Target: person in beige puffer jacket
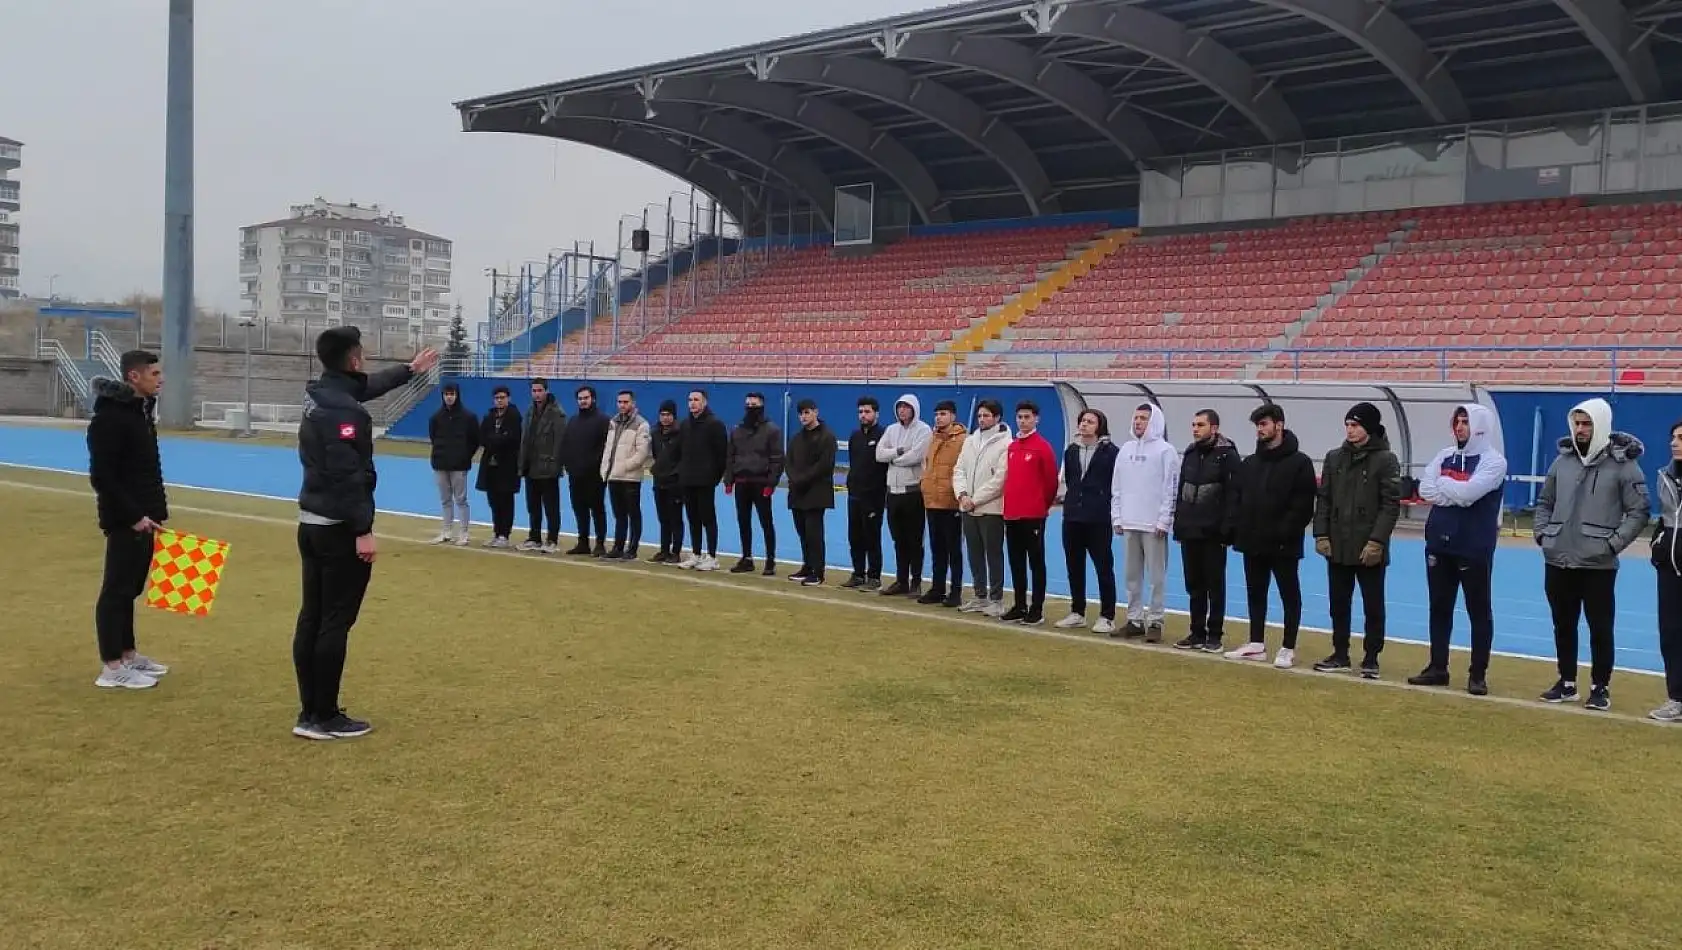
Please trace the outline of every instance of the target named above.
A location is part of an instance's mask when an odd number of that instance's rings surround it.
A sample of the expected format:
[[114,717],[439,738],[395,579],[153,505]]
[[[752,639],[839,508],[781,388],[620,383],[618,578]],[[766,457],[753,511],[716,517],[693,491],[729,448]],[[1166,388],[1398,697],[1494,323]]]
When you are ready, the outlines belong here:
[[615,416],[610,420],[608,436],[600,463],[600,476],[607,485],[614,515],[614,544],[606,557],[627,560],[637,559],[642,534],[641,483],[651,458],[651,430],[649,424],[637,411],[634,396],[630,391],[622,391],[617,395]]
[[920,484],[928,528],[933,571],[930,589],[917,600],[924,605],[940,604],[953,609],[960,605],[963,585],[962,549],[962,518],[958,498],[954,488],[954,471],[968,431],[957,419],[955,402],[943,399],[935,407],[935,422]]
[[985,399],[979,403],[976,412],[976,429],[967,435],[953,471],[952,487],[962,514],[963,532],[974,582],[975,598],[959,607],[962,612],[983,613],[996,617],[1003,614],[1004,546],[1003,496],[1006,472],[1006,455],[1012,438],[1009,427],[1003,421],[1003,407],[997,400]]

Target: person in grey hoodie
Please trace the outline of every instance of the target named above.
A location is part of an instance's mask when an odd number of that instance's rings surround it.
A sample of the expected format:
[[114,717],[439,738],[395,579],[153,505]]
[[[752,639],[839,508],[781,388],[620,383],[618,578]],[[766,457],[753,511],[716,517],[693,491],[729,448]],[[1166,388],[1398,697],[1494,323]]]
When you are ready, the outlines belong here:
[[923,529],[925,516],[921,488],[923,467],[932,437],[932,428],[920,419],[920,403],[916,395],[907,393],[895,401],[895,423],[887,428],[877,444],[876,459],[888,466],[886,515],[895,550],[896,582],[880,591],[885,596],[920,596],[924,552]]
[[1649,520],[1650,508],[1646,479],[1638,464],[1644,445],[1632,435],[1612,430],[1612,408],[1605,400],[1596,398],[1579,403],[1569,414],[1570,434],[1559,441],[1559,454],[1548,471],[1534,512],[1533,533],[1545,559],[1544,591],[1552,611],[1559,680],[1539,698],[1551,704],[1577,700],[1578,632],[1579,615],[1586,618],[1590,637],[1592,683],[1586,709],[1610,710],[1609,684],[1614,662],[1615,585],[1621,552],[1637,539]]

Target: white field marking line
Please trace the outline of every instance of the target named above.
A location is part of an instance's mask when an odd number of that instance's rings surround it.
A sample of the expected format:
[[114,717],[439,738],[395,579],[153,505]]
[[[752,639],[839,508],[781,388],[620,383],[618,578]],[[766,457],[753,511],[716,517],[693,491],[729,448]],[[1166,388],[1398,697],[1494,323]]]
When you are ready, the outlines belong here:
[[[1128,641],[976,619],[968,615],[908,609],[870,601],[876,594],[813,595],[795,591],[710,578],[673,568],[661,571],[639,561],[635,573],[665,578],[694,586],[796,601],[811,605],[834,605],[923,622],[940,622],[998,633],[1011,633],[1093,646],[1141,651],[1158,656],[1169,656],[1254,669],[1263,673],[1308,676],[1319,682],[1337,682],[1393,689],[1452,700],[1482,702],[1547,713],[1569,714],[1655,726],[1671,726],[1642,716],[1611,712],[1594,712],[1574,703],[1553,705],[1512,697],[1492,696],[1477,697],[1460,690],[1435,687],[1416,687],[1399,680],[1365,680],[1354,674],[1320,674],[1305,666],[1279,671],[1267,663],[1245,660],[1229,660],[1220,655]],[[537,557],[510,549],[468,548],[455,550],[483,556],[513,558],[523,562],[626,574],[626,562],[615,565],[589,560]],[[290,528],[299,522],[292,519],[184,505],[172,506],[173,510]],[[92,491],[0,480],[0,487],[80,497],[91,497]],[[382,533],[381,538],[412,545],[441,550],[449,546],[434,545],[428,540]]]
[[[253,492],[198,486],[187,483],[167,482],[167,487],[295,505],[295,499]],[[0,469],[13,468],[86,478],[85,472],[54,467],[5,462],[0,462]],[[1492,657],[1547,663],[1556,662],[1553,657],[1497,650],[1493,650]],[[376,509],[380,515],[436,522],[437,516],[393,509]],[[1614,670],[1622,674],[1659,678],[1663,676],[1662,672],[1614,665]],[[1429,648],[1429,642],[1387,635],[1386,642]],[[1299,631],[1330,637],[1332,633],[1330,629],[1299,625]],[[826,565],[826,573],[851,574],[851,566]],[[1235,626],[1248,627],[1248,618],[1228,616],[1226,620]],[[1450,651],[1457,654],[1470,654],[1470,647],[1451,644]],[[1166,613],[1189,618],[1189,611],[1169,608]],[[1063,603],[1070,602],[1067,596],[1054,595],[1048,599]],[[22,483],[0,481],[0,485],[14,485],[20,487],[38,487]],[[473,521],[474,526],[485,528],[492,527],[487,521]],[[720,556],[727,558],[740,556],[738,552],[723,551]],[[576,532],[561,531],[560,537],[577,538]],[[1352,643],[1365,639],[1361,633],[1352,633]],[[651,546],[639,541],[639,549]],[[1247,630],[1239,633],[1247,642]],[[1271,629],[1279,626],[1274,623],[1268,623]],[[204,510],[212,515],[220,512]]]

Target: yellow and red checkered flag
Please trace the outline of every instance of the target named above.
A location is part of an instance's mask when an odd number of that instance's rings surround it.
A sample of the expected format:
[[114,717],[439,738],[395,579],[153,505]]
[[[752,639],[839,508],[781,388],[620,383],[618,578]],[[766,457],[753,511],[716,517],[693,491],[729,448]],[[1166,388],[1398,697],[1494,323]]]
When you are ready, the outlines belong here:
[[145,599],[147,605],[158,609],[198,616],[209,615],[230,547],[228,543],[161,529],[155,532],[154,551]]

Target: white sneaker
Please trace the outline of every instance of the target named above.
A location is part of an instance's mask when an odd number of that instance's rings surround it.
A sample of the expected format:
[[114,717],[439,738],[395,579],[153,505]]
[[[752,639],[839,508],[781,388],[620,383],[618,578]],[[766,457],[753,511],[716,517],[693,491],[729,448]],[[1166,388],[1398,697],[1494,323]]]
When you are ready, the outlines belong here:
[[1237,649],[1224,653],[1226,659],[1248,660],[1265,662],[1267,658],[1267,651],[1264,643],[1245,643]]
[[470,545],[470,536],[468,531],[464,529],[458,533],[454,540],[455,546],[465,547]]
[[719,570],[719,563],[716,557],[708,556],[701,559],[696,566],[695,570],[703,572],[713,572]]
[[542,550],[542,546],[540,542],[529,539],[520,543],[517,549],[523,552],[537,552]]
[[103,667],[95,683],[98,688],[148,689],[156,686],[158,682],[154,677],[141,673],[127,666],[120,666],[116,668]]
[[447,530],[443,530],[427,543],[435,545],[440,545],[448,543],[453,540],[453,534]]
[[548,555],[558,554],[559,550],[559,545],[555,543],[544,543],[539,549],[540,553]]
[[964,602],[959,608],[960,613],[979,613],[984,612],[989,602],[980,598],[973,598]]
[[1293,668],[1294,662],[1294,650],[1289,648],[1282,648],[1277,651],[1273,662],[1273,666],[1278,669],[1284,670]]
[[1002,600],[989,601],[982,612],[985,616],[996,619],[1001,617],[1006,611]]
[[124,661],[123,665],[128,668],[143,675],[156,679],[161,677],[169,672],[169,667],[141,654],[136,653],[131,659]]
[[1073,629],[1086,627],[1087,622],[1084,616],[1076,613],[1071,613],[1064,618],[1056,623],[1055,627],[1059,629]]
[[1100,617],[1098,621],[1093,625],[1092,629],[1094,633],[1106,635],[1112,634],[1118,629],[1112,619]]
[[690,554],[685,556],[681,562],[677,565],[680,569],[692,571],[697,570],[702,560],[700,556],[694,554]]

